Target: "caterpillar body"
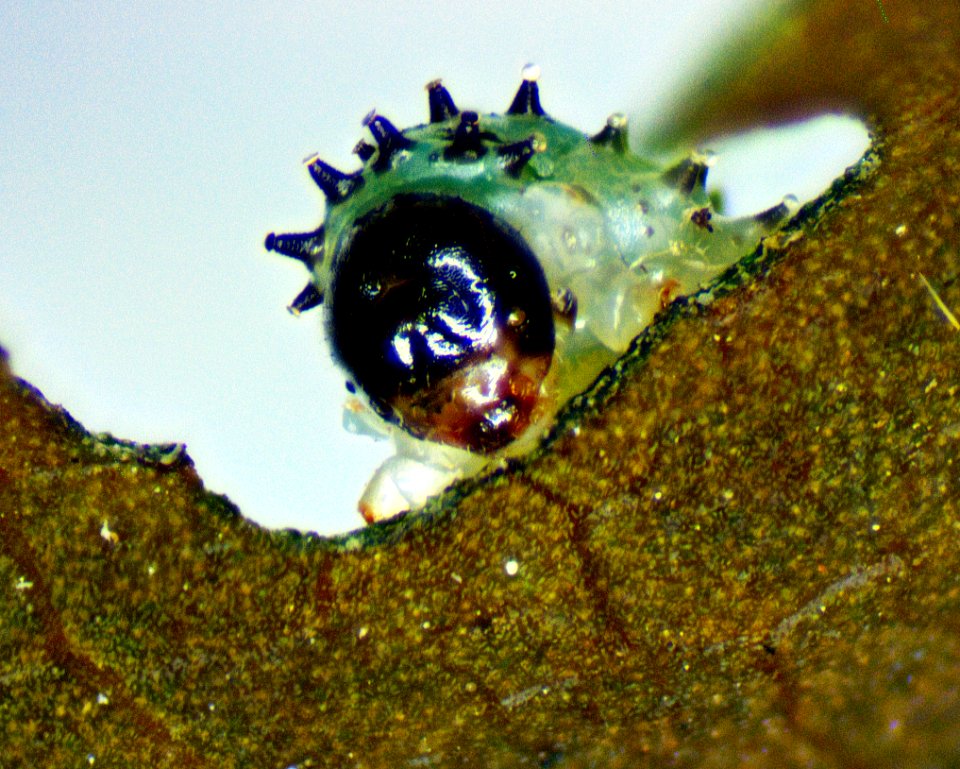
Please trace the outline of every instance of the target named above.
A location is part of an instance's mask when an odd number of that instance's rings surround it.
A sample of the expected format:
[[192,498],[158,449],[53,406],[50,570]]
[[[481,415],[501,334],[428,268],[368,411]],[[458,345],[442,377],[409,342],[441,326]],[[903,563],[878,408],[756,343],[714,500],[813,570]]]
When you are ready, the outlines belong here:
[[384,116],[372,112],[364,121],[376,143],[360,142],[354,150],[364,165],[347,174],[312,156],[307,169],[327,199],[323,225],[308,233],[267,235],[265,248],[302,261],[311,279],[289,307],[296,314],[324,304],[326,328],[334,353],[348,375],[347,423],[354,428],[391,435],[398,451],[376,471],[358,505],[368,523],[417,507],[456,478],[475,473],[495,462],[527,452],[545,432],[560,406],[587,386],[673,298],[694,292],[753,249],[762,234],[792,214],[787,201],[757,216],[733,219],[716,214],[704,186],[711,158],[695,152],[669,169],[634,153],[628,146],[626,118],[613,114],[600,132],[589,136],[548,116],[541,107],[536,68],[530,67],[504,115],[461,111],[439,80],[428,84],[429,123],[400,131]]

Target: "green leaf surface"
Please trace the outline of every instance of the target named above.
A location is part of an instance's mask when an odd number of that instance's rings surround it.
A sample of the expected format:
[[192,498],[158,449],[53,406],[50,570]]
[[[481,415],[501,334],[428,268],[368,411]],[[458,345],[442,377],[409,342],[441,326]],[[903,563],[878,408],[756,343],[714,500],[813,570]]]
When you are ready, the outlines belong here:
[[960,570],[958,562],[960,334],[943,310],[960,312],[960,8],[954,0],[887,3],[886,24],[874,2],[805,2],[778,24],[767,45],[678,113],[672,135],[693,136],[839,107],[863,114],[877,133],[872,154],[791,230],[769,240],[744,272],[710,304],[677,306],[563,421],[548,446],[521,467],[458,488],[428,513],[333,540],[264,531],[244,520],[228,502],[205,491],[188,458],[176,446],[145,449],[89,434],[4,371],[0,404],[0,765],[61,767],[554,766],[934,766],[960,762]]

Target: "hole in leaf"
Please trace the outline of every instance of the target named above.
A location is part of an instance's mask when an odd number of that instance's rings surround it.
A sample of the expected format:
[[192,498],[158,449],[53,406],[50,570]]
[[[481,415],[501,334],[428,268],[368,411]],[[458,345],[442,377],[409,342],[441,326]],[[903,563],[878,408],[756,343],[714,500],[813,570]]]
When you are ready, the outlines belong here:
[[708,183],[710,188],[719,191],[726,216],[745,216],[770,208],[788,194],[794,195],[801,204],[820,195],[848,167],[856,163],[865,154],[870,142],[869,132],[862,121],[852,116],[830,114],[774,128],[759,129],[736,135],[727,136],[703,144],[716,154],[716,163],[711,169]]

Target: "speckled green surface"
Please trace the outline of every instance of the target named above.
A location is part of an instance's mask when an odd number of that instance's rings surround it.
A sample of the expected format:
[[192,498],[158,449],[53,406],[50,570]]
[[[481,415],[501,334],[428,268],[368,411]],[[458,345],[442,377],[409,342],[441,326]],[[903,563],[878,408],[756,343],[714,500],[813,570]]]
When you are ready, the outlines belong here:
[[602,407],[567,426],[532,464],[463,491],[435,514],[333,542],[258,531],[221,500],[207,495],[186,459],[162,450],[139,460],[135,451],[94,440],[5,376],[0,402],[0,765],[22,766],[276,767],[299,766],[946,766],[960,762],[960,574],[957,564],[960,334],[945,319],[918,275],[924,274],[947,306],[960,311],[960,127],[960,9],[955,2],[888,2],[885,26],[874,3],[824,0],[806,4],[760,59],[677,123],[697,133],[842,103],[862,112],[880,131],[879,166],[799,233],[775,241],[780,258],[751,284],[673,322],[653,348],[626,364]]

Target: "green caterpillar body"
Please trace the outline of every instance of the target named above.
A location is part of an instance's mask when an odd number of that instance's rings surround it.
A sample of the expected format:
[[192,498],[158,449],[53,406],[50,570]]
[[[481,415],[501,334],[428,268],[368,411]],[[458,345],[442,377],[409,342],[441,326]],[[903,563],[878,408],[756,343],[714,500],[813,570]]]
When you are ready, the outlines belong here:
[[347,404],[353,419],[394,435],[398,454],[377,471],[359,505],[367,521],[377,520],[418,505],[454,478],[479,471],[493,459],[520,454],[534,445],[564,402],[584,389],[672,299],[696,291],[751,250],[763,233],[791,213],[785,203],[755,217],[729,219],[714,212],[704,186],[710,159],[696,152],[669,169],[637,155],[628,147],[625,118],[616,114],[592,137],[548,117],[541,108],[535,70],[529,70],[505,115],[459,111],[440,81],[429,84],[430,123],[400,131],[381,115],[371,114],[364,120],[377,145],[360,142],[355,149],[364,166],[352,175],[340,172],[314,157],[306,164],[328,202],[324,225],[311,233],[267,236],[266,248],[302,260],[311,272],[310,282],[290,307],[295,314],[325,303],[327,328],[335,353],[350,377],[347,387],[363,396]]

